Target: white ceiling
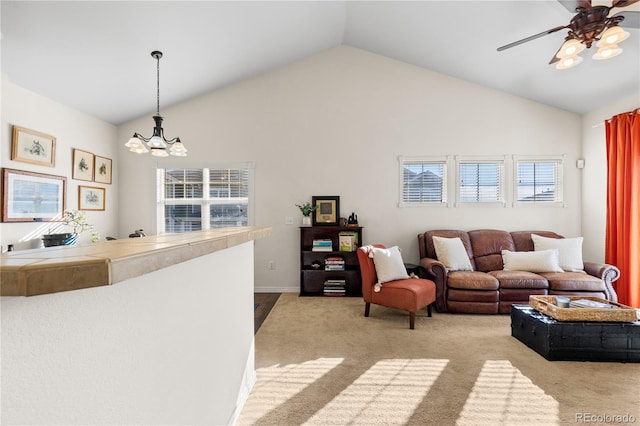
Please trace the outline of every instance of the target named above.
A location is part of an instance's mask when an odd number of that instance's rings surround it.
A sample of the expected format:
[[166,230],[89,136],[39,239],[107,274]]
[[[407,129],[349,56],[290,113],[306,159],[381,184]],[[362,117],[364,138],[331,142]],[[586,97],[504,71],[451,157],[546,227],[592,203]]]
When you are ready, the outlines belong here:
[[[164,56],[160,62],[160,109],[342,44],[352,46],[577,113],[584,113],[625,97],[640,93],[640,29],[628,29],[632,36],[622,43],[623,53],[612,60],[596,61],[591,59],[595,46],[583,54],[585,61],[575,68],[560,71],[547,64],[562,43],[567,29],[498,53],[497,47],[569,22],[573,15],[555,0],[523,1],[293,1],[289,2],[145,1],[52,1],[34,2],[1,0],[2,72],[14,83],[117,125],[156,111],[156,64],[149,52],[162,49]],[[640,2],[623,10],[639,10]],[[611,4],[607,1],[593,0],[593,4]]]

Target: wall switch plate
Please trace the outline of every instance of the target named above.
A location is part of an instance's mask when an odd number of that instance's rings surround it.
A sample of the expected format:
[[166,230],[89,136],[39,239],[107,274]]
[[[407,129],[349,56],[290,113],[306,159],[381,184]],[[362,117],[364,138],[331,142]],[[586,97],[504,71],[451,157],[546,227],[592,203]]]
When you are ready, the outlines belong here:
[[293,218],[291,217],[285,217],[285,225],[292,225],[293,223]]

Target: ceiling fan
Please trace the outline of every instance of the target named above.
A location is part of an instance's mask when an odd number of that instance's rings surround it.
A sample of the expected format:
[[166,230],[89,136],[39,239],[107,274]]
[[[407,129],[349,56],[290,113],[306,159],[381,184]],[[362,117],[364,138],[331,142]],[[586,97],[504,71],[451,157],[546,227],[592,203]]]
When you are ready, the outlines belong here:
[[607,59],[616,56],[623,51],[617,45],[630,35],[620,27],[635,28],[640,28],[640,12],[632,11],[622,11],[609,16],[612,9],[630,6],[640,0],[612,0],[611,6],[596,5],[592,6],[591,0],[558,0],[566,9],[575,14],[568,25],[559,26],[525,38],[500,47],[496,50],[502,51],[564,29],[570,29],[563,44],[552,58],[549,64],[557,63],[555,68],[564,69],[572,67],[580,63],[583,58],[577,55],[586,48],[590,48],[597,41],[598,51],[592,58],[597,59]]

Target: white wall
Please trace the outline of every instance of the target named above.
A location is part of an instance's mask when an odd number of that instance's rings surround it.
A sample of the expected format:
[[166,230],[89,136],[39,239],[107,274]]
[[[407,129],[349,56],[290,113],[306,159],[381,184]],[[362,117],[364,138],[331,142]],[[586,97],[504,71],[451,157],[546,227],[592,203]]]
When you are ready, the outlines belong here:
[[31,297],[5,297],[1,298],[2,340],[2,394],[1,423],[42,425],[189,424],[223,425],[232,423],[255,380],[253,313],[253,244],[249,242],[109,286]]
[[[0,166],[8,168],[67,177],[66,208],[75,211],[78,207],[78,185],[86,185],[106,188],[106,210],[102,212],[91,211],[85,212],[88,221],[93,224],[102,238],[115,234],[117,217],[117,194],[118,178],[115,140],[117,135],[115,126],[83,113],[65,106],[14,84],[3,74],[1,90]],[[45,133],[56,137],[55,167],[48,167],[11,160],[12,125],[24,127]],[[112,159],[114,169],[112,186],[71,179],[73,147]],[[33,245],[40,245],[40,235],[48,233],[53,227],[61,225],[44,222],[36,223],[0,223],[0,243],[4,252],[8,244],[13,244],[17,247],[29,248]],[[78,240],[82,243],[91,241],[89,233],[83,233]]]
[[606,139],[604,121],[615,115],[635,109],[640,107],[640,94],[635,94],[612,104],[603,107],[582,116],[583,148],[583,157],[585,161],[585,167],[582,172],[582,233],[585,237],[583,249],[584,258],[598,262],[604,262],[606,219],[607,180]]
[[[406,261],[418,262],[417,233],[436,228],[496,228],[510,230],[533,229],[552,230],[568,236],[580,235],[581,205],[580,175],[574,163],[581,153],[581,121],[580,116],[346,46],[341,46],[274,71],[206,95],[172,108],[161,108],[168,137],[179,136],[190,151],[188,158],[169,160],[177,167],[255,160],[255,226],[273,226],[273,237],[256,242],[256,287],[258,291],[283,290],[297,291],[299,287],[299,211],[294,204],[311,200],[312,195],[340,195],[342,217],[356,211],[364,230],[364,242],[401,246]],[[457,155],[508,155],[519,154],[566,155],[565,182],[566,207],[492,208],[398,208],[398,156]],[[141,157],[128,153],[123,145],[133,132],[151,131],[152,121],[150,116],[119,126],[120,180],[132,183],[120,189],[120,206],[128,206],[119,214],[119,233],[123,234],[140,227],[155,232],[155,202],[154,162],[150,156]],[[294,226],[283,224],[286,216],[294,216]],[[269,260],[275,261],[276,270],[268,270]]]

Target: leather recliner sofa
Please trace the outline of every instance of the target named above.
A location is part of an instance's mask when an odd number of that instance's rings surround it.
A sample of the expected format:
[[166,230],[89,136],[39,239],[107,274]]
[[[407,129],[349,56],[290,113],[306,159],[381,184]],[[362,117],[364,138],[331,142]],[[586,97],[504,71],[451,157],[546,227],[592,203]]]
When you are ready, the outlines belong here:
[[[617,302],[617,295],[612,284],[619,276],[619,271],[615,266],[584,261],[584,272],[549,272],[503,271],[502,249],[514,252],[533,251],[534,245],[531,234],[535,234],[549,238],[565,238],[557,233],[545,231],[523,231],[511,232],[487,229],[469,231],[453,230],[432,230],[418,235],[420,259],[420,275],[436,283],[436,308],[439,312],[492,314],[497,313],[510,313],[512,304],[529,304],[529,295],[566,295],[593,296]],[[436,252],[433,241],[434,236],[446,238],[460,238],[470,260],[473,269],[469,271],[448,271],[444,264],[437,260]]]

